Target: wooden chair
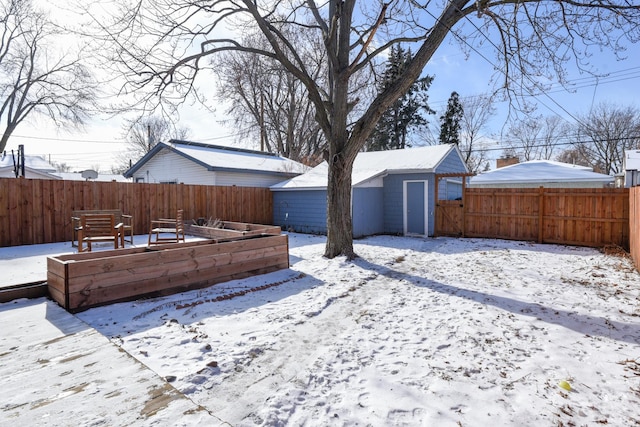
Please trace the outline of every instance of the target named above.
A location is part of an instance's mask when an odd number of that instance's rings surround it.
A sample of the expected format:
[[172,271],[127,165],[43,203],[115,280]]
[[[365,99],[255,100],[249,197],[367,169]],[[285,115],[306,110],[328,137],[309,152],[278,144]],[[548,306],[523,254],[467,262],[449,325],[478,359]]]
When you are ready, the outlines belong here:
[[[125,243],[127,241],[133,245],[134,243],[133,239],[134,235],[133,224],[133,219],[132,215],[123,214],[120,209],[100,209],[96,210],[73,210],[71,219],[72,225],[72,247],[78,247],[78,231],[81,226],[80,219],[82,215],[105,214],[113,214],[115,218],[115,223],[123,223],[123,232],[125,236]],[[129,240],[126,239],[128,235]]]
[[178,210],[175,219],[171,219],[163,218],[151,221],[151,227],[149,235],[148,246],[156,244],[185,242],[185,237],[183,217],[183,210]]
[[[106,242],[113,241],[114,245],[114,249],[118,249],[119,241],[121,246],[124,247],[124,232],[123,223],[115,224],[115,215],[111,214],[90,214],[88,215],[82,215],[80,219],[80,226],[78,229],[78,252],[83,252],[85,251],[92,252],[92,242]],[[86,243],[86,250],[82,245]]]

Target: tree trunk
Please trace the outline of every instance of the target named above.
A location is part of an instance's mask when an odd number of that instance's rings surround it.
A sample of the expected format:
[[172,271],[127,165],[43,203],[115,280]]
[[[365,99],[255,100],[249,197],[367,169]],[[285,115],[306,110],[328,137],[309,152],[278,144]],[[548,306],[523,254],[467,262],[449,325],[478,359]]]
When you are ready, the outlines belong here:
[[353,247],[351,204],[351,193],[353,160],[344,159],[343,153],[338,153],[331,156],[328,160],[330,164],[327,189],[327,240],[324,257],[333,258],[340,255],[345,255],[349,260],[356,257]]

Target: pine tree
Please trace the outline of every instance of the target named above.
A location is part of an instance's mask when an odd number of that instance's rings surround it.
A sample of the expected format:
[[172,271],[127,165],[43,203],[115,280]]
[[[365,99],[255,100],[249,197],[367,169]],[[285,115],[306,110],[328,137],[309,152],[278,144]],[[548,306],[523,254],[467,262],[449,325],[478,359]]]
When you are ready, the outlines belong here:
[[[425,114],[436,114],[427,104],[427,91],[433,80],[433,76],[427,76],[417,80],[406,94],[397,100],[383,115],[365,146],[368,151],[377,151],[395,149],[401,149],[412,146],[407,140],[407,136],[412,129],[427,125]],[[405,51],[399,44],[398,46],[392,46],[386,69],[378,89],[381,93],[396,81],[413,58],[410,50]]]
[[461,127],[460,123],[463,117],[463,108],[460,102],[459,96],[457,92],[453,91],[450,96],[445,114],[440,117],[441,125],[440,137],[439,139],[441,144],[454,144],[459,145],[460,141],[460,131]]

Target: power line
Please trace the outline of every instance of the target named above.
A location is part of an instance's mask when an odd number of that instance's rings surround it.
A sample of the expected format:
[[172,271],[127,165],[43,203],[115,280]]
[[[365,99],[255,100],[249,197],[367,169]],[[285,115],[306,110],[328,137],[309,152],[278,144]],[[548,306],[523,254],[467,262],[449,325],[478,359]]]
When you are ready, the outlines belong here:
[[[593,140],[569,140],[568,141],[560,142],[543,143],[527,145],[511,145],[489,148],[479,148],[470,150],[473,152],[480,152],[495,151],[509,149],[541,148],[548,147],[559,147],[566,146],[568,147],[577,145],[590,144],[594,142]],[[617,141],[618,143],[624,141],[633,141],[635,140],[640,141],[640,135],[633,136],[613,138],[609,138],[605,141],[610,142]],[[571,138],[570,136],[562,138]]]

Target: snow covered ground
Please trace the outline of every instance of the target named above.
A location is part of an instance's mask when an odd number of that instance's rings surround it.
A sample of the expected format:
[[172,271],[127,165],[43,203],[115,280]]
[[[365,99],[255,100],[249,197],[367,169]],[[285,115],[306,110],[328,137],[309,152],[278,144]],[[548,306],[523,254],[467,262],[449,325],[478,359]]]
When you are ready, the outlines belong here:
[[[495,240],[439,238],[433,239],[377,236],[354,242],[359,258],[354,261],[322,258],[325,237],[289,234],[291,269],[177,295],[95,308],[76,315],[193,401],[206,409],[221,426],[319,426],[525,426],[640,425],[640,276],[628,259],[591,249]],[[43,387],[57,378],[42,378]]]

